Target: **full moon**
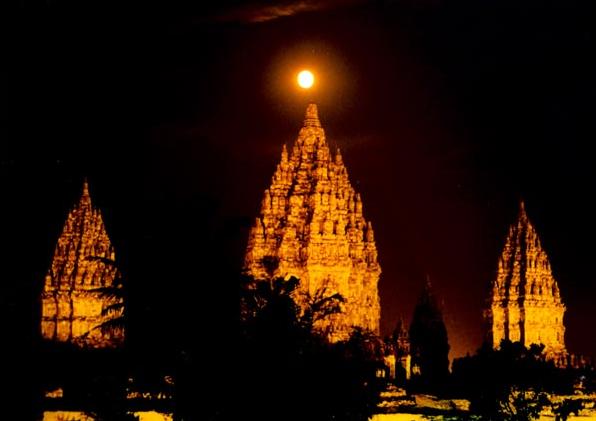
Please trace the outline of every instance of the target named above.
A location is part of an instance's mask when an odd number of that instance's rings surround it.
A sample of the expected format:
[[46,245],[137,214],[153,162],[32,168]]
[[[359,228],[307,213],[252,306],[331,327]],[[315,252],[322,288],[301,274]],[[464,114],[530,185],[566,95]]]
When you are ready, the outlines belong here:
[[297,81],[299,86],[304,89],[308,89],[312,87],[314,83],[314,77],[313,73],[307,70],[304,70],[299,73],[297,77]]

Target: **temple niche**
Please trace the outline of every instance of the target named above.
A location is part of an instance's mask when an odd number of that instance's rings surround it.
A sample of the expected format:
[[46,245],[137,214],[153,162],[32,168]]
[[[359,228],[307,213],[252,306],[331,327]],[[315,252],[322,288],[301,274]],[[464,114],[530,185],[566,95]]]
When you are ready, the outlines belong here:
[[532,344],[543,344],[548,358],[560,361],[565,359],[567,355],[564,339],[565,328],[563,322],[565,307],[562,301],[558,285],[553,275],[549,259],[540,242],[537,232],[528,217],[522,201],[516,223],[510,226],[503,251],[499,259],[497,274],[492,284],[492,291],[489,301],[489,307],[485,312],[490,342],[494,348],[498,348],[502,340],[522,343],[526,348]]
[[121,318],[124,308],[122,294],[117,293],[121,285],[119,281],[119,272],[115,264],[115,254],[104,225],[100,211],[93,207],[86,180],[78,203],[69,213],[55,249],[52,262],[45,278],[42,296],[42,308],[41,331],[43,339],[52,341],[70,343],[80,347],[97,348],[112,348],[122,344],[125,333],[122,325],[114,322]]
[[364,218],[362,197],[352,187],[339,149],[332,153],[326,141],[324,130],[321,126],[316,104],[308,104],[304,124],[291,151],[283,147],[280,160],[269,188],[265,191],[261,206],[261,211],[250,232],[245,258],[244,272],[253,278],[263,281],[294,276],[300,280],[299,292],[295,299],[298,304],[318,294],[330,295],[336,293],[341,294],[345,300],[341,313],[332,315],[325,321],[318,323],[317,328],[325,332],[330,339],[334,341],[347,339],[353,328],[358,327],[379,333],[380,303],[377,287],[381,270],[377,257],[377,252],[372,224]]

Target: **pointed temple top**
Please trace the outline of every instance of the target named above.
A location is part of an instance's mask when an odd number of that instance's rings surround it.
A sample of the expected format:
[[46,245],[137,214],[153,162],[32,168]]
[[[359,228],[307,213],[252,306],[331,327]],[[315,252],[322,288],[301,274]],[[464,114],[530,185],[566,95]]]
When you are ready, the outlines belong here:
[[525,207],[525,203],[523,199],[521,201],[520,199],[519,212],[519,219],[522,220],[526,220],[528,219]]
[[538,234],[526,212],[524,202],[520,200],[520,208],[517,222],[510,226],[505,245],[499,259],[497,276],[493,282],[493,288],[497,296],[497,300],[503,297],[522,297],[529,296],[534,297],[540,295],[548,296],[550,301],[561,302],[557,283],[553,275],[549,259],[546,252],[543,248]]
[[343,160],[339,146],[336,150],[335,160],[336,164],[340,165],[341,164],[343,163]]
[[89,190],[89,186],[88,179],[85,177],[83,184],[83,187],[81,196],[78,204],[77,207],[90,207],[92,206],[91,202],[91,198]]
[[396,326],[394,330],[394,336],[397,337],[403,336],[407,337],[408,336],[408,332],[406,324],[403,318],[403,317],[400,316],[397,322]]
[[428,274],[426,274],[425,284],[424,286],[424,290],[430,293],[432,288],[431,280],[430,279],[430,275]]
[[313,103],[310,103],[307,107],[305,115],[304,124],[305,127],[321,127],[320,121],[319,121],[317,105]]
[[83,184],[82,197],[90,197],[89,189],[89,185],[87,177],[85,177],[84,180]]
[[439,313],[442,311],[442,307],[437,300],[437,298],[434,294],[429,274],[427,274],[421,293],[419,297],[418,305],[425,305]]

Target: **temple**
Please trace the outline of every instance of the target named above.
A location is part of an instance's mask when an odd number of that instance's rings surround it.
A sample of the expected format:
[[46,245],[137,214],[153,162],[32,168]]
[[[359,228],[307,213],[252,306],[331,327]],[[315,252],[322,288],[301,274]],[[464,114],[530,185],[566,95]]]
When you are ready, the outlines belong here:
[[122,316],[124,305],[120,290],[119,273],[115,263],[115,254],[104,225],[100,211],[93,207],[87,182],[85,181],[81,198],[78,203],[70,212],[57,243],[51,265],[46,276],[42,296],[42,310],[41,331],[43,338],[52,341],[71,343],[79,347],[100,348],[117,347],[124,341],[124,327],[117,322]]
[[557,283],[553,276],[549,260],[541,245],[537,232],[528,218],[523,201],[520,207],[517,222],[510,227],[504,248],[498,263],[497,275],[492,285],[492,292],[485,315],[488,327],[489,339],[494,348],[498,348],[502,340],[509,340],[513,342],[521,342],[525,347],[534,344],[544,344],[546,356],[559,361],[567,356],[564,339],[565,330],[563,320],[565,309]]
[[414,381],[428,390],[444,384],[449,376],[449,352],[450,348],[447,330],[445,325],[441,308],[432,290],[430,279],[427,276],[422,292],[414,310],[409,330],[409,335],[411,358],[411,374]]
[[409,333],[403,320],[400,318],[392,335],[392,340],[394,347],[395,360],[396,362],[395,378],[403,383],[411,378],[411,357]]
[[291,151],[283,147],[280,161],[272,179],[271,186],[265,191],[261,206],[261,211],[250,232],[244,267],[245,273],[258,280],[269,280],[274,278],[295,276],[300,280],[299,295],[294,299],[300,304],[313,297],[339,293],[345,299],[341,313],[332,315],[317,326],[333,341],[346,340],[353,328],[357,327],[379,333],[380,303],[377,287],[381,271],[377,258],[377,252],[372,224],[364,218],[362,198],[352,187],[339,149],[332,155],[319,120],[316,104],[308,104],[303,126]]

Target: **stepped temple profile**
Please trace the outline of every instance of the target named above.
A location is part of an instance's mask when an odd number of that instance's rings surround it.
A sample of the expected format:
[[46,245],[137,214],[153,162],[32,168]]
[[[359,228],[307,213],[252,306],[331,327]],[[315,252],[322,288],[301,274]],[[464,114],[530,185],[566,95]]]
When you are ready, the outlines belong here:
[[510,227],[505,246],[499,260],[497,276],[493,283],[489,306],[485,314],[489,327],[489,339],[495,349],[503,339],[522,343],[525,347],[534,344],[544,344],[547,357],[558,360],[567,356],[564,340],[565,329],[563,323],[565,307],[562,302],[558,285],[554,278],[546,252],[542,248],[537,232],[529,220],[522,201],[517,222]]
[[44,339],[61,342],[68,342],[81,347],[98,348],[116,347],[123,342],[124,332],[122,328],[102,329],[109,321],[121,316],[123,309],[121,294],[109,293],[111,289],[117,290],[119,273],[114,263],[115,254],[104,225],[100,211],[92,206],[87,182],[85,182],[82,195],[78,203],[70,212],[57,243],[51,265],[46,276],[42,296],[42,310],[41,331]]
[[430,279],[428,277],[414,310],[409,330],[409,339],[410,345],[412,378],[416,377],[417,381],[434,385],[444,383],[449,375],[449,352],[450,348],[447,330],[444,322],[442,309],[431,287]]
[[379,333],[380,303],[377,287],[381,270],[377,257],[377,252],[372,224],[364,218],[362,199],[350,183],[339,149],[332,155],[319,120],[316,104],[308,104],[303,126],[290,153],[283,147],[281,159],[273,176],[271,186],[265,191],[261,206],[261,211],[250,232],[244,267],[244,272],[258,280],[268,280],[279,277],[288,278],[295,275],[300,281],[299,292],[295,298],[299,304],[310,297],[340,293],[345,300],[341,313],[333,315],[318,327],[333,341],[346,339],[354,326]]

